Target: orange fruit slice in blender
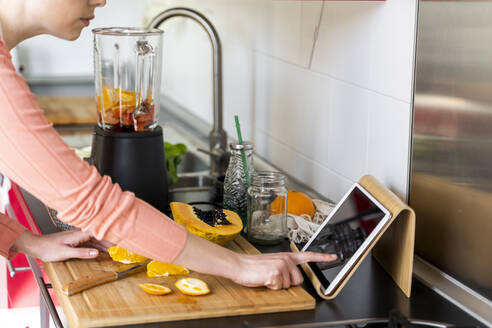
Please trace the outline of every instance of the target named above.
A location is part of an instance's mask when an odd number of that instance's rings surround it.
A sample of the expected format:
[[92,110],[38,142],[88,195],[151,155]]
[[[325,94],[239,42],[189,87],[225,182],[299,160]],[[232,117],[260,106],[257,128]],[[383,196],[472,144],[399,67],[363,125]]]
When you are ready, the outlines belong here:
[[193,296],[205,295],[211,292],[207,284],[203,281],[199,279],[189,277],[191,278],[185,278],[178,280],[175,284],[175,285],[183,294]]
[[144,291],[149,294],[154,295],[165,295],[171,293],[171,289],[165,286],[160,285],[151,283],[139,283],[138,286]]
[[190,271],[186,268],[178,265],[156,261],[155,260],[150,262],[147,266],[147,276],[150,277],[175,276],[173,275],[188,275]]
[[116,95],[117,101],[120,105],[125,106],[131,106],[135,107],[136,105],[136,93],[134,92],[116,88],[114,91]]
[[102,103],[101,100],[101,96],[98,96],[97,100],[98,104],[98,110],[100,111],[103,109],[108,109],[114,105],[118,103],[119,100],[118,89],[113,89],[112,87],[108,86],[104,85],[106,86],[103,86],[102,95]]
[[111,258],[115,261],[126,264],[138,263],[143,262],[147,260],[147,258],[145,257],[129,251],[119,246],[112,246],[108,248],[108,252]]

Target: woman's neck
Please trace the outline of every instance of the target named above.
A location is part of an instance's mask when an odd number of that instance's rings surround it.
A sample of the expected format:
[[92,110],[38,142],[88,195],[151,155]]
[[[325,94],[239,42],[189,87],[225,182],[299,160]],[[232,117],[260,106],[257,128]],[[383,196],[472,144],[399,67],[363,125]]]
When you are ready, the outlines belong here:
[[0,0],[0,22],[2,29],[3,40],[8,48],[11,49],[21,42],[26,39],[42,33],[42,30],[30,13],[25,10],[24,1],[20,1]]

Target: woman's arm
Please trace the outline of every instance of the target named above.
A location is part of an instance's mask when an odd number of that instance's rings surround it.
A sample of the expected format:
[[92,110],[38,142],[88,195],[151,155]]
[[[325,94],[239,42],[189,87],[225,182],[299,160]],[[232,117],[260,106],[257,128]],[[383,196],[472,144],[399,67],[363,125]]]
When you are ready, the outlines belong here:
[[175,263],[197,271],[224,277],[232,280],[239,284],[251,287],[264,286],[274,289],[285,288],[302,283],[303,279],[302,275],[297,267],[298,264],[309,262],[328,262],[337,259],[336,255],[307,252],[297,253],[278,253],[255,255],[245,255],[236,253],[226,248],[219,246],[197,236],[189,234],[185,247],[179,256],[176,258]]
[[186,242],[187,234],[185,229],[145,202],[135,197],[133,193],[124,191],[107,176],[102,177],[95,168],[79,158],[65,143],[47,120],[37,104],[25,81],[16,73],[11,61],[10,54],[4,43],[0,41],[0,171],[39,199],[48,206],[58,211],[60,218],[68,223],[89,231],[98,239],[106,240],[148,257],[167,262],[172,262],[182,250]]
[[12,259],[17,253],[13,250],[11,248],[18,239],[27,229],[16,221],[0,213],[0,255],[8,259]]
[[[99,252],[95,247],[104,249],[111,245],[106,244],[98,245],[91,244],[92,237],[91,233],[76,229],[77,230],[66,231],[45,235],[37,235],[25,230],[17,239],[11,247],[11,251],[25,253],[46,262],[61,261],[73,258],[89,259],[97,257]],[[79,247],[84,245],[93,247]]]

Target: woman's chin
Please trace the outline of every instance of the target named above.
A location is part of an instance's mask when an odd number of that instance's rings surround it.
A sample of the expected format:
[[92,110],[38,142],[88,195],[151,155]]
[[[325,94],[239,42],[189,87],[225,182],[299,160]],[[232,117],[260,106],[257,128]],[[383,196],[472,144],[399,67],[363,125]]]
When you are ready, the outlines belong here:
[[72,35],[71,36],[66,39],[66,40],[70,41],[74,41],[76,40],[80,37],[80,33]]
[[59,35],[58,37],[68,41],[73,41],[77,40],[80,36],[82,31],[82,28],[76,28],[78,29],[74,29],[70,32],[62,34],[64,35]]

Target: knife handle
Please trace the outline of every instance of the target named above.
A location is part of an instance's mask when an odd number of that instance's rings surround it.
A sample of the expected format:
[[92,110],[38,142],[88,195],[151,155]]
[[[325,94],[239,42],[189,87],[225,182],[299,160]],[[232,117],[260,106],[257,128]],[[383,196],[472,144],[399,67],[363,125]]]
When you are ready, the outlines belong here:
[[87,276],[76,280],[70,283],[66,284],[62,286],[62,290],[66,295],[70,296],[78,293],[93,287],[117,280],[118,276],[116,272],[102,272],[91,276]]

